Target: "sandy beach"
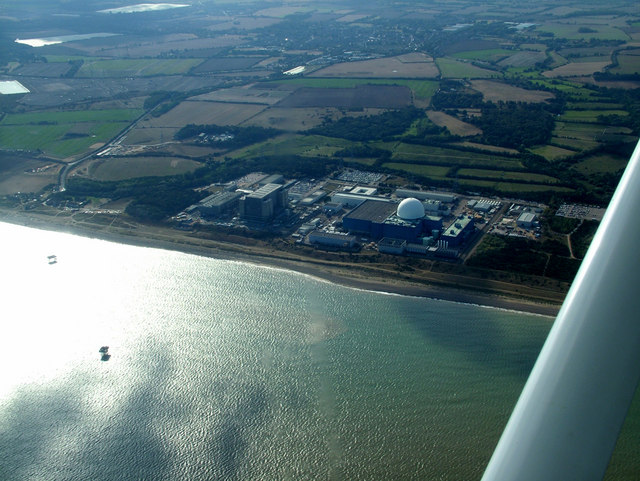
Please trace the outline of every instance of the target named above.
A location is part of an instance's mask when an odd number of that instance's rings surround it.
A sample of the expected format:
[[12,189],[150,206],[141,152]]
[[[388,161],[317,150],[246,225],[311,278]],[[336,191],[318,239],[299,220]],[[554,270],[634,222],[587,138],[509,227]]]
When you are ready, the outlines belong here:
[[0,212],[0,221],[46,230],[51,230],[132,245],[178,251],[196,255],[251,263],[295,271],[337,284],[349,287],[393,294],[440,299],[455,302],[472,304],[555,317],[560,307],[563,295],[557,292],[556,298],[539,300],[532,296],[525,297],[524,293],[535,294],[535,290],[522,286],[522,295],[518,295],[519,289],[511,290],[517,294],[501,292],[500,285],[496,289],[495,282],[480,289],[456,287],[465,285],[464,280],[454,275],[441,275],[433,279],[412,279],[408,276],[403,277],[397,273],[377,271],[366,266],[315,259],[277,250],[276,247],[234,244],[194,237],[190,233],[169,228],[135,224],[134,228],[107,226],[74,221],[70,216],[54,216],[31,212],[19,212],[3,209]]

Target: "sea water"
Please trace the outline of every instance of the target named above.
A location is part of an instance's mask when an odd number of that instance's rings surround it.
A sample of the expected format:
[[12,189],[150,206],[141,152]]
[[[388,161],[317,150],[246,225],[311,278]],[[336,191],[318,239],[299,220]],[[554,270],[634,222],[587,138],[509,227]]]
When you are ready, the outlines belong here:
[[[479,479],[552,323],[551,318],[444,301],[376,293],[339,286],[289,271],[162,250],[131,246],[0,223],[3,252],[0,335],[0,479],[5,480],[202,480],[367,479],[464,480]],[[105,362],[97,350],[107,344],[111,357]]]

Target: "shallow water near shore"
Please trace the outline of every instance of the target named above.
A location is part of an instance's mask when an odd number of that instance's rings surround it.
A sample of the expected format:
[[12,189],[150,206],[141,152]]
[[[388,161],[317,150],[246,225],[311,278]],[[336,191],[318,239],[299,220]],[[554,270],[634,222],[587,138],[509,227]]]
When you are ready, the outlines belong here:
[[[479,479],[552,323],[551,318],[450,302],[383,294],[346,288],[289,271],[168,251],[137,247],[0,223],[0,235],[4,247],[0,360],[5,368],[0,383],[0,479],[99,479]],[[107,344],[112,358],[102,362],[98,349]]]

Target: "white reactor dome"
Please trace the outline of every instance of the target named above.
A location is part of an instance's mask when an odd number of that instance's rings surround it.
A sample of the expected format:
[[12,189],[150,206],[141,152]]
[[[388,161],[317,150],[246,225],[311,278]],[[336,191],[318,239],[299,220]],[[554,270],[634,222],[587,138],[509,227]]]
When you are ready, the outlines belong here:
[[418,199],[414,198],[405,198],[399,205],[397,209],[397,216],[405,220],[412,220],[422,218],[425,216],[425,210],[423,205]]

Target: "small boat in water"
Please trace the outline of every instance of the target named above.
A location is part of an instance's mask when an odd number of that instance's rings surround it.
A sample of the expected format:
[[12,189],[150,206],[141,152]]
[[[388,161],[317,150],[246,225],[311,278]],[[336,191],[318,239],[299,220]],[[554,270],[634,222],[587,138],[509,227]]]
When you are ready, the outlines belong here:
[[57,256],[55,255],[49,255],[48,257],[47,255],[48,262],[51,266],[51,264],[56,264],[57,262]]
[[109,346],[102,346],[101,348],[100,346],[99,352],[101,355],[101,361],[107,361],[110,359],[111,355],[108,351],[109,350]]

